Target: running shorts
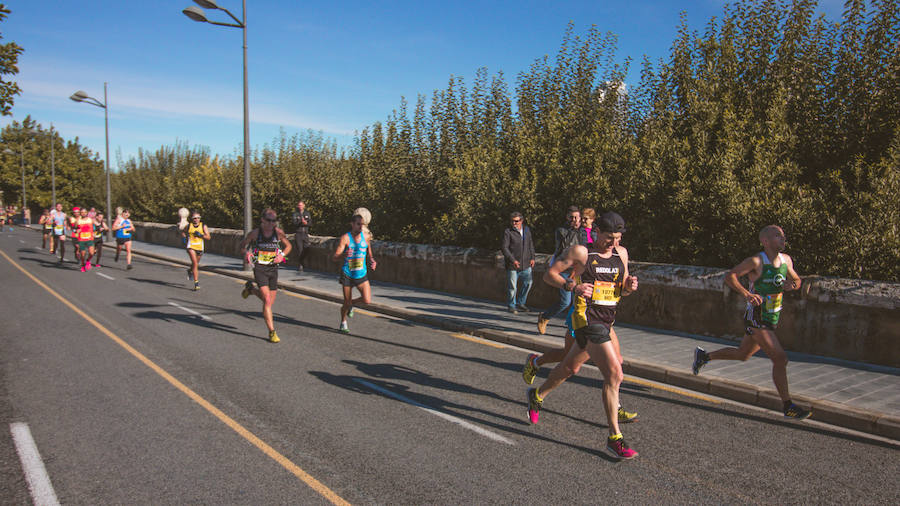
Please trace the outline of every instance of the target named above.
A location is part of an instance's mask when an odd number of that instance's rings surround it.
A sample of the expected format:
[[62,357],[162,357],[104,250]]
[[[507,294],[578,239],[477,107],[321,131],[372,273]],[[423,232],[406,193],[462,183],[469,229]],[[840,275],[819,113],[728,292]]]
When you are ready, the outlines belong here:
[[127,242],[129,242],[132,240],[129,236],[129,238],[122,238],[116,237],[116,244],[119,245],[123,245]]
[[611,340],[610,333],[610,328],[602,324],[590,324],[574,330],[575,338],[576,342],[581,349],[585,349],[589,341],[596,344],[602,344]]
[[762,304],[758,306],[748,305],[748,306],[744,314],[744,321],[745,329],[747,334],[752,334],[754,329],[764,329],[774,331],[777,327],[777,322],[767,321],[762,312],[763,305]]
[[253,270],[254,274],[254,279],[259,287],[267,286],[271,290],[277,290],[278,276],[278,265],[256,265]]
[[339,279],[339,283],[343,286],[350,287],[355,287],[369,281],[367,275],[360,278],[351,278],[347,276],[342,272]]
[[90,248],[94,246],[94,241],[92,240],[87,240],[83,241],[78,241],[77,243],[79,251],[85,252],[89,252]]

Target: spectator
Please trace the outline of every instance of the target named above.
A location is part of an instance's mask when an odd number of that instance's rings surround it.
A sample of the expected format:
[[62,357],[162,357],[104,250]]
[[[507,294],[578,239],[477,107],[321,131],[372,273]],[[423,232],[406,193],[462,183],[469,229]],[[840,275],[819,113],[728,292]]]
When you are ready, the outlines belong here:
[[598,240],[599,236],[599,230],[593,227],[593,223],[595,218],[595,210],[592,208],[586,208],[582,210],[581,227],[579,237],[579,244],[586,246]]
[[528,311],[526,300],[532,285],[532,269],[534,265],[535,252],[530,228],[524,225],[524,217],[520,212],[516,211],[510,215],[511,225],[504,232],[501,249],[505,259],[505,267],[507,275],[507,299],[508,311],[515,314],[519,311]]
[[297,251],[298,261],[298,272],[303,272],[304,268],[303,263],[308,252],[309,240],[309,228],[312,223],[311,215],[305,208],[305,202],[300,200],[297,204],[297,209],[292,214],[292,222],[296,227],[294,239]]
[[[566,217],[567,221],[566,225],[557,228],[555,232],[555,249],[550,265],[552,265],[556,258],[560,258],[565,250],[571,246],[576,245],[580,243],[580,225],[581,215],[578,206],[571,206],[567,208]],[[545,334],[548,322],[554,317],[568,309],[571,304],[571,292],[564,287],[559,289],[559,298],[556,304],[552,306],[539,315],[537,325],[539,334]],[[560,275],[567,279],[572,274],[569,272],[564,272]]]

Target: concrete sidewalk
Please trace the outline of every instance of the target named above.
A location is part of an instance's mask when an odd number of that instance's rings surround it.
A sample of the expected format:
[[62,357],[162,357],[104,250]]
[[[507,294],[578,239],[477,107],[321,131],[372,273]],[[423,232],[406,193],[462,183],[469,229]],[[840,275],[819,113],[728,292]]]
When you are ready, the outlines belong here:
[[[625,374],[666,383],[700,392],[780,411],[781,403],[771,379],[771,362],[761,353],[750,358],[747,362],[715,361],[704,367],[701,375],[695,377],[690,370],[695,347],[700,346],[710,351],[722,346],[734,346],[734,342],[706,337],[631,326],[618,322],[616,326],[625,360]],[[900,440],[900,369],[865,364],[809,355],[789,353],[788,373],[792,396],[799,404],[812,407],[815,420]],[[537,312],[513,314],[507,312],[504,304],[396,284],[373,281],[373,301],[368,310],[542,352],[562,347],[565,328],[563,320],[552,320],[544,337],[538,334],[536,328]],[[283,267],[279,276],[280,288],[339,303],[342,299],[336,273],[308,271],[298,273],[296,267]],[[205,253],[201,261],[201,269],[248,280],[252,274],[242,271],[241,259]],[[188,256],[183,249],[133,241],[133,253],[189,266]],[[108,252],[104,257],[104,264],[112,263]],[[336,310],[334,325],[338,327],[339,317]]]

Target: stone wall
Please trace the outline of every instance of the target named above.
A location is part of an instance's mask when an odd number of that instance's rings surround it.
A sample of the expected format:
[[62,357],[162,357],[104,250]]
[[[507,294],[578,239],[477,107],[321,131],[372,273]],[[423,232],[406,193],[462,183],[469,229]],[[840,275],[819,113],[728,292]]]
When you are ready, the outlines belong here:
[[[809,276],[804,278],[801,290],[785,293],[785,307],[777,333],[785,349],[801,352],[900,368],[900,284]],[[629,268],[639,279],[639,291],[623,299],[619,309],[618,322],[737,340],[743,336],[742,317],[744,299],[724,286],[725,269],[637,262],[631,262]],[[479,249],[376,241],[372,249],[379,266],[369,276],[374,280],[397,283],[496,301],[505,301],[505,273],[500,252]],[[338,239],[313,235],[305,266],[311,269],[337,273],[339,264],[330,259]],[[137,240],[180,247],[182,243],[175,226],[136,222]],[[534,273],[535,282],[527,303],[534,308],[548,307],[559,293],[541,281],[549,255],[538,254]],[[207,252],[239,257],[241,230],[209,229],[214,239],[207,242]],[[297,262],[293,253],[288,262]]]

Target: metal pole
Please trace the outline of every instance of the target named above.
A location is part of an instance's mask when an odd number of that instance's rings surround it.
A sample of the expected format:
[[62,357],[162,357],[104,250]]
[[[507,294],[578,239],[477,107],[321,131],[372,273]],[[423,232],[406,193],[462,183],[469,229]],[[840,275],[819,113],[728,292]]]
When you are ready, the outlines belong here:
[[55,164],[54,143],[53,126],[51,122],[50,124],[51,148],[51,174],[52,196],[52,209],[55,210],[56,202],[55,171]]
[[[246,11],[246,0],[243,0],[242,24],[243,42],[243,99],[244,113],[243,117],[244,149],[244,230],[245,236],[250,233],[253,227],[252,220],[251,184],[250,165],[250,149],[248,86],[247,53],[247,34]],[[249,264],[247,264],[245,258],[244,270],[250,270]]]
[[106,241],[110,240],[111,220],[112,213],[111,208],[110,179],[109,150],[108,116],[108,111],[107,82],[104,82],[104,101],[105,123],[106,153],[106,210],[107,208],[106,219],[107,224]]
[[24,154],[24,142],[20,147],[20,159],[22,175],[23,202],[23,207],[22,211],[23,215],[23,223],[25,223],[25,212],[27,208],[27,198],[25,182]]

